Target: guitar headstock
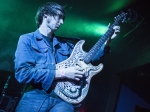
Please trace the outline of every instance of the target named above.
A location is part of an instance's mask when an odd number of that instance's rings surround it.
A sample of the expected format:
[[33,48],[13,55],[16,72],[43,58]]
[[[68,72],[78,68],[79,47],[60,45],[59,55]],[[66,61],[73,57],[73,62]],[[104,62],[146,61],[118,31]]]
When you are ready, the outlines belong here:
[[137,18],[137,13],[134,11],[129,9],[127,10],[121,11],[123,12],[114,18],[115,22],[122,23],[129,21],[135,21]]
[[122,13],[115,17],[114,18],[115,22],[122,23],[124,23],[127,19],[127,14],[129,13],[123,12]]

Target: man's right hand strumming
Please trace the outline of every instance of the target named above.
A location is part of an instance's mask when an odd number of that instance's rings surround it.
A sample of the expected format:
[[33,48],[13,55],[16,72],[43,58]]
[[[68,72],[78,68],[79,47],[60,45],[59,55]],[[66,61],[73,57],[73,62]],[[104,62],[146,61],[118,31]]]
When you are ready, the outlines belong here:
[[69,79],[78,81],[82,78],[85,73],[84,69],[78,66],[73,66],[75,67],[62,68],[64,69],[56,70],[56,72],[55,79]]

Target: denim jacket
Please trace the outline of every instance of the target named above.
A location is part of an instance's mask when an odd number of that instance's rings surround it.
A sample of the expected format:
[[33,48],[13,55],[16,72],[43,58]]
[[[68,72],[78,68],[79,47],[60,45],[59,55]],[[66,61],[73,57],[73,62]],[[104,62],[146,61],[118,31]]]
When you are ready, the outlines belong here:
[[[46,90],[48,90],[52,84],[55,74],[55,64],[56,64],[67,59],[70,55],[71,54],[74,47],[74,45],[69,42],[63,41],[62,40],[55,37],[53,39],[53,49],[50,45],[43,36],[43,35],[40,34],[39,30],[35,30],[37,31],[31,33],[25,34],[20,36],[15,54],[15,61],[14,59],[15,65],[15,76],[18,81],[18,82],[27,84],[38,85],[43,89]],[[93,61],[99,60],[103,55],[104,53],[104,46],[106,45],[103,45],[99,51],[97,53],[93,59]]]

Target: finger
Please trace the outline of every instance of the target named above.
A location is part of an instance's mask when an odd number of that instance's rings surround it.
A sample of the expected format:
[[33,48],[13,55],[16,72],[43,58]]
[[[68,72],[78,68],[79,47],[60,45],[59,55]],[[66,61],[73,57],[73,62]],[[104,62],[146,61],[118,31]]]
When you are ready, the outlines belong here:
[[114,34],[116,34],[120,33],[120,31],[115,31]]
[[77,75],[74,77],[79,78],[83,78],[83,75]]
[[[115,32],[114,34],[118,34],[120,32]],[[118,35],[114,35],[116,36]]]
[[118,30],[115,30],[115,32],[120,32],[120,29],[116,29]]
[[81,80],[78,78],[74,78],[74,80],[79,81]]
[[80,67],[77,67],[76,70],[80,71],[84,71],[84,69]]
[[115,30],[118,29],[116,30],[120,29],[120,26],[114,26],[113,29]]
[[120,29],[116,29],[115,32],[120,32]]
[[75,73],[78,75],[84,75],[85,73],[85,71],[83,69],[82,71],[80,70]]

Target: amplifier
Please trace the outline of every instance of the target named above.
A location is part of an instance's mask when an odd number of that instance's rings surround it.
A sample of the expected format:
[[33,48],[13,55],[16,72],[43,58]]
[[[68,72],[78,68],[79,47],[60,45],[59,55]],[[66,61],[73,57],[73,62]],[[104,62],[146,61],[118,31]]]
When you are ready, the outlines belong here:
[[0,112],[14,112],[15,110],[16,105],[18,100],[18,97],[14,97],[3,94],[2,94],[0,98]]

